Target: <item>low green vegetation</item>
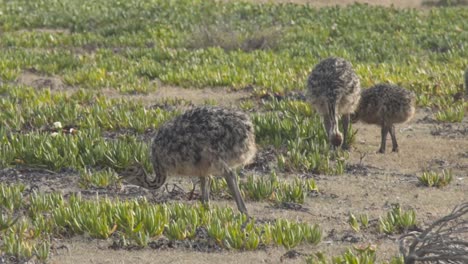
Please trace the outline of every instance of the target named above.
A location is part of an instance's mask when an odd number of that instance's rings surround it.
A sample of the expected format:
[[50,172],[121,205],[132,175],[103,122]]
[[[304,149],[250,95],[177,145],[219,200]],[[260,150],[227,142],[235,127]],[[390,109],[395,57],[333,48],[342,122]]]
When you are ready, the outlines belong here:
[[443,172],[439,173],[432,171],[426,171],[422,173],[422,175],[418,177],[419,182],[424,185],[430,187],[436,187],[438,188],[443,187],[447,185],[452,181],[453,177],[452,171],[450,170],[443,170],[441,171]]
[[80,173],[80,179],[79,183],[82,188],[86,189],[91,187],[98,188],[105,188],[111,186],[117,186],[122,184],[120,178],[116,172],[111,169],[107,170],[103,170],[94,172],[86,169]]
[[[253,201],[271,201],[275,203],[296,203],[303,204],[306,198],[309,194],[318,192],[318,187],[314,179],[302,179],[298,177],[294,177],[294,179],[288,180],[279,180],[276,173],[272,172],[269,176],[248,175],[246,181],[240,183],[240,189],[245,197]],[[211,192],[216,195],[220,195],[224,194],[228,191],[227,184],[224,178],[213,178],[211,185]]]
[[357,218],[354,214],[350,213],[349,215],[348,222],[352,229],[358,232],[363,228],[366,229],[369,227],[369,218],[367,214],[360,214]]
[[[109,1],[60,1],[42,0],[38,2],[12,1],[0,7],[2,32],[0,43],[0,78],[4,83],[0,89],[0,122],[9,132],[29,130],[33,133],[46,130],[55,122],[61,122],[65,129],[56,133],[93,129],[100,133],[111,131],[142,134],[149,129],[154,129],[180,112],[145,106],[138,101],[108,98],[96,90],[109,89],[131,94],[147,93],[158,89],[159,84],[189,87],[212,87],[227,86],[236,89],[251,87],[257,98],[270,93],[283,96],[290,91],[304,90],[307,76],[311,68],[322,58],[333,55],[340,56],[352,61],[364,87],[381,82],[393,82],[416,92],[418,105],[437,108],[436,120],[447,122],[461,122],[467,103],[453,99],[460,90],[466,50],[462,47],[468,40],[466,34],[461,33],[468,12],[462,8],[439,8],[428,11],[393,9],[356,4],[348,7],[330,7],[319,9],[304,5],[287,4],[283,5],[230,2],[178,0],[173,2],[141,0],[134,4]],[[261,105],[262,111],[254,116],[258,142],[263,146],[272,145],[281,150],[277,154],[277,165],[281,171],[309,171],[328,174],[342,174],[345,169],[346,153],[330,152],[320,119],[305,102],[286,99],[279,102],[274,100]],[[67,87],[83,89],[73,94],[28,88],[18,83],[26,72],[41,78],[57,78]],[[257,103],[251,100],[243,103],[243,108],[252,109]],[[63,164],[46,164],[48,168],[59,169]],[[0,161],[2,167],[11,165],[11,159]],[[351,131],[349,139],[352,143],[355,132]],[[212,99],[206,104],[217,104]],[[389,35],[380,32],[396,32]],[[0,153],[8,151],[5,146]]]
[[465,108],[463,103],[459,103],[452,106],[450,106],[436,113],[435,118],[436,116],[436,120],[443,122],[449,122],[453,123],[458,122],[462,122],[463,119],[465,114]]
[[105,167],[117,170],[128,167],[138,161],[143,164],[150,170],[148,148],[147,144],[130,135],[124,135],[116,139],[108,140],[102,137],[100,131],[92,129],[80,131],[76,134],[59,134],[55,135],[47,132],[33,133],[8,133],[7,131],[0,129],[0,154],[1,166],[8,166],[19,164],[30,166],[38,166],[57,171],[63,168],[83,169],[86,167]]
[[[19,162],[27,165],[44,166],[53,170],[58,170],[64,167],[82,169],[86,166],[106,165],[118,171],[132,163],[132,153],[138,153],[135,157],[138,161],[148,162],[146,150],[148,143],[137,139],[138,135],[158,127],[181,112],[177,110],[167,110],[145,106],[142,102],[122,99],[110,99],[94,91],[79,90],[73,93],[53,93],[49,89],[37,90],[30,87],[19,87],[5,85],[0,88],[0,93],[4,96],[0,97],[0,121],[3,125],[0,131],[0,139],[5,142],[0,148],[0,166],[8,166]],[[280,170],[291,171],[310,171],[329,174],[340,174],[344,172],[347,154],[339,151],[331,151],[320,119],[306,102],[299,101],[273,101],[265,103],[263,107],[269,112],[253,115],[257,141],[261,145],[285,149],[277,154],[277,164]],[[166,100],[161,104],[174,105],[185,105],[185,102],[176,100],[170,101]],[[111,139],[104,136],[110,132],[117,132],[119,136]],[[152,167],[147,164],[146,168],[151,172]],[[354,134],[350,133],[350,143]],[[16,133],[21,131],[30,133]],[[58,122],[60,127],[55,126]]]
[[340,56],[352,61],[366,86],[381,82],[396,83],[418,92],[418,102],[430,97],[430,104],[450,103],[450,95],[457,93],[467,52],[463,45],[468,39],[463,32],[466,9],[453,7],[432,9],[428,11],[409,9],[396,9],[355,4],[349,7],[330,7],[318,9],[304,5],[287,4],[283,5],[230,2],[178,0],[170,2],[159,0],[141,0],[134,4],[100,0],[75,2],[70,0],[60,1],[42,0],[38,2],[12,1],[0,8],[3,37],[0,42],[2,63],[0,72],[3,80],[16,80],[24,69],[34,69],[44,74],[61,76],[65,84],[93,89],[110,87],[126,92],[147,92],[157,88],[152,80],[157,79],[166,84],[190,87],[231,86],[240,89],[252,84],[257,91],[270,90],[281,92],[296,89],[303,89],[308,71],[321,58],[332,55]]
[[25,189],[24,185],[20,184],[10,187],[3,184],[0,184],[0,206],[4,209],[9,210],[7,211],[12,212],[19,209],[19,208],[23,206],[23,197],[22,193],[23,193]]
[[313,171],[318,173],[333,174],[344,174],[346,156],[347,158],[347,153],[339,151],[331,151],[327,136],[319,116],[312,109],[310,105],[302,101],[282,101],[274,100],[263,105],[268,112],[254,116],[255,129],[257,142],[261,145],[272,145],[285,150],[278,154],[277,158],[277,162],[279,169],[287,171]]
[[120,243],[122,247],[133,245],[143,247],[163,236],[172,241],[191,239],[195,238],[197,229],[202,228],[206,230],[210,238],[214,240],[220,247],[228,249],[256,250],[260,245],[281,245],[288,249],[295,247],[302,243],[317,244],[321,239],[321,231],[318,225],[313,225],[281,219],[271,222],[259,224],[253,219],[248,219],[246,215],[236,213],[230,208],[213,207],[209,210],[200,205],[192,206],[178,203],[168,204],[152,204],[144,199],[123,201],[106,198],[99,198],[87,200],[78,195],[73,195],[66,199],[59,193],[39,193],[25,194],[24,186],[0,184],[1,195],[0,206],[0,231],[4,239],[0,245],[2,252],[21,260],[27,260],[34,257],[39,260],[44,260],[48,258],[50,249],[51,237],[58,236],[86,235],[96,239],[107,239],[111,237]]
[[406,211],[402,211],[401,207],[397,204],[392,206],[393,208],[388,212],[386,216],[380,217],[379,222],[379,231],[388,234],[398,233],[402,233],[407,231],[412,228],[416,227],[416,215],[415,211],[411,209]]
[[160,108],[149,109],[139,101],[126,100],[117,98],[110,99],[103,95],[92,91],[80,90],[71,94],[65,93],[52,93],[49,89],[39,90],[29,87],[6,85],[0,87],[0,110],[0,120],[2,127],[12,131],[20,131],[29,130],[33,132],[40,131],[52,131],[54,122],[60,122],[63,128],[68,128],[68,130],[53,130],[59,133],[71,133],[69,129],[97,129],[111,131],[127,130],[134,133],[142,133],[149,129],[153,129],[177,115],[180,111],[166,111]]
[[[323,253],[319,252],[306,258],[306,263],[309,264],[372,264],[377,263],[377,250],[375,246],[369,245],[364,247],[355,247],[352,249],[348,249],[341,255],[328,258]],[[403,264],[404,262],[402,257],[394,257],[388,262],[384,262],[384,264]]]

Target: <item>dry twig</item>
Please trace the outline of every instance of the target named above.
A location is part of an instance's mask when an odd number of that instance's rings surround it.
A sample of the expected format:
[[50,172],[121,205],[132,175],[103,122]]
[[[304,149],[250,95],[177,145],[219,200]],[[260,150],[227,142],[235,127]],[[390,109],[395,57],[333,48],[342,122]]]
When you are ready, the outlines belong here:
[[426,229],[421,232],[416,231],[405,234],[400,237],[400,253],[404,255],[405,264],[412,264],[416,262],[427,263],[455,263],[464,264],[468,263],[468,202],[457,205],[450,214],[436,221]]

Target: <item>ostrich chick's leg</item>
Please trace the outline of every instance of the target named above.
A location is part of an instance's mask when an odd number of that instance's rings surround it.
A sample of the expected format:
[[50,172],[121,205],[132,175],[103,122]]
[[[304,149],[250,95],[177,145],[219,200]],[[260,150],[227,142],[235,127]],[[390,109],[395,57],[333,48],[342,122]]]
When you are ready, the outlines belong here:
[[331,124],[330,120],[328,116],[324,116],[323,118],[325,130],[327,135],[327,138],[330,138],[330,132]]
[[207,206],[209,206],[210,185],[210,177],[208,176],[201,176],[199,177],[200,181],[202,194],[201,199],[202,203],[206,205]]
[[350,120],[350,115],[348,114],[346,114],[342,116],[343,130],[343,142],[342,149],[345,150],[349,150],[349,144],[347,141],[348,132]]
[[391,136],[392,142],[392,151],[394,152],[398,152],[399,148],[398,150],[398,145],[395,132],[395,127],[396,126],[392,125],[389,131]]
[[381,130],[381,145],[379,151],[381,153],[385,153],[386,147],[386,138],[389,131],[389,128],[384,124],[383,123]]
[[331,127],[331,123],[330,116],[324,115],[323,117],[323,121],[327,137],[327,139],[330,144],[330,148],[334,150],[337,148],[333,143],[331,139],[332,139],[331,133],[332,135]]
[[240,211],[245,214],[248,215],[247,209],[243,200],[242,196],[241,196],[237,181],[236,175],[224,162],[223,167],[223,169],[224,177],[230,190],[233,195],[239,210]]

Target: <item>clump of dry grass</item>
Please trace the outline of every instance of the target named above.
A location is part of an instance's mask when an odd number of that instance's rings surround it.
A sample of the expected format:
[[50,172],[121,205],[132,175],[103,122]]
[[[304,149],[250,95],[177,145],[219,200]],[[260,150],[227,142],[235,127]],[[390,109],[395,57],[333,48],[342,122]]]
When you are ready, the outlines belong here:
[[256,50],[261,50],[272,49],[278,46],[283,32],[281,29],[273,27],[265,28],[257,28],[249,31],[241,30],[236,30],[227,24],[220,23],[212,25],[206,26],[201,26],[193,32],[192,38],[189,42],[188,47],[194,49],[200,49],[210,47],[219,47],[227,51],[236,50],[242,50],[248,52]]
[[405,264],[412,264],[417,262],[424,263],[468,263],[468,202],[455,207],[453,211],[448,215],[436,221],[426,229],[421,232],[416,231],[405,234],[400,237],[400,253],[404,256]]

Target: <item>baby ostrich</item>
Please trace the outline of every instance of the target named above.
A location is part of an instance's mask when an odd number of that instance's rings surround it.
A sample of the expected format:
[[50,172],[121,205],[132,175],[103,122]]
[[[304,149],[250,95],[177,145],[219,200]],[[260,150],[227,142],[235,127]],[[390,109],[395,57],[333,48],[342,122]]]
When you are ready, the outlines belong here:
[[235,199],[239,211],[247,214],[247,210],[238,187],[236,176],[231,168],[247,164],[251,161],[256,152],[254,128],[248,116],[242,112],[215,107],[195,107],[161,126],[154,137],[151,149],[151,159],[155,174],[154,178],[150,178],[146,173],[138,173],[134,179],[138,185],[148,188],[158,189],[164,184],[168,175],[191,176],[196,176],[200,178],[203,203],[209,203],[210,180],[209,176],[216,174],[223,175]]
[[392,84],[378,84],[370,88],[363,90],[358,108],[352,116],[352,121],[354,122],[359,120],[369,124],[375,124],[381,126],[381,145],[379,151],[381,153],[385,153],[386,147],[386,141],[387,133],[390,133],[392,140],[392,152],[398,152],[398,145],[397,143],[394,124],[407,122],[414,116],[415,110],[415,94],[412,92]]
[[[320,61],[312,71],[308,78],[307,89],[308,87],[307,95],[310,102],[323,117],[325,127],[329,141],[333,146],[338,147],[343,143],[342,149],[348,149],[347,136],[349,125],[350,115],[355,109],[359,101],[360,95],[360,81],[353,69],[351,63],[341,58],[331,57]],[[339,132],[338,123],[339,114],[341,115],[343,123],[343,135]]]

